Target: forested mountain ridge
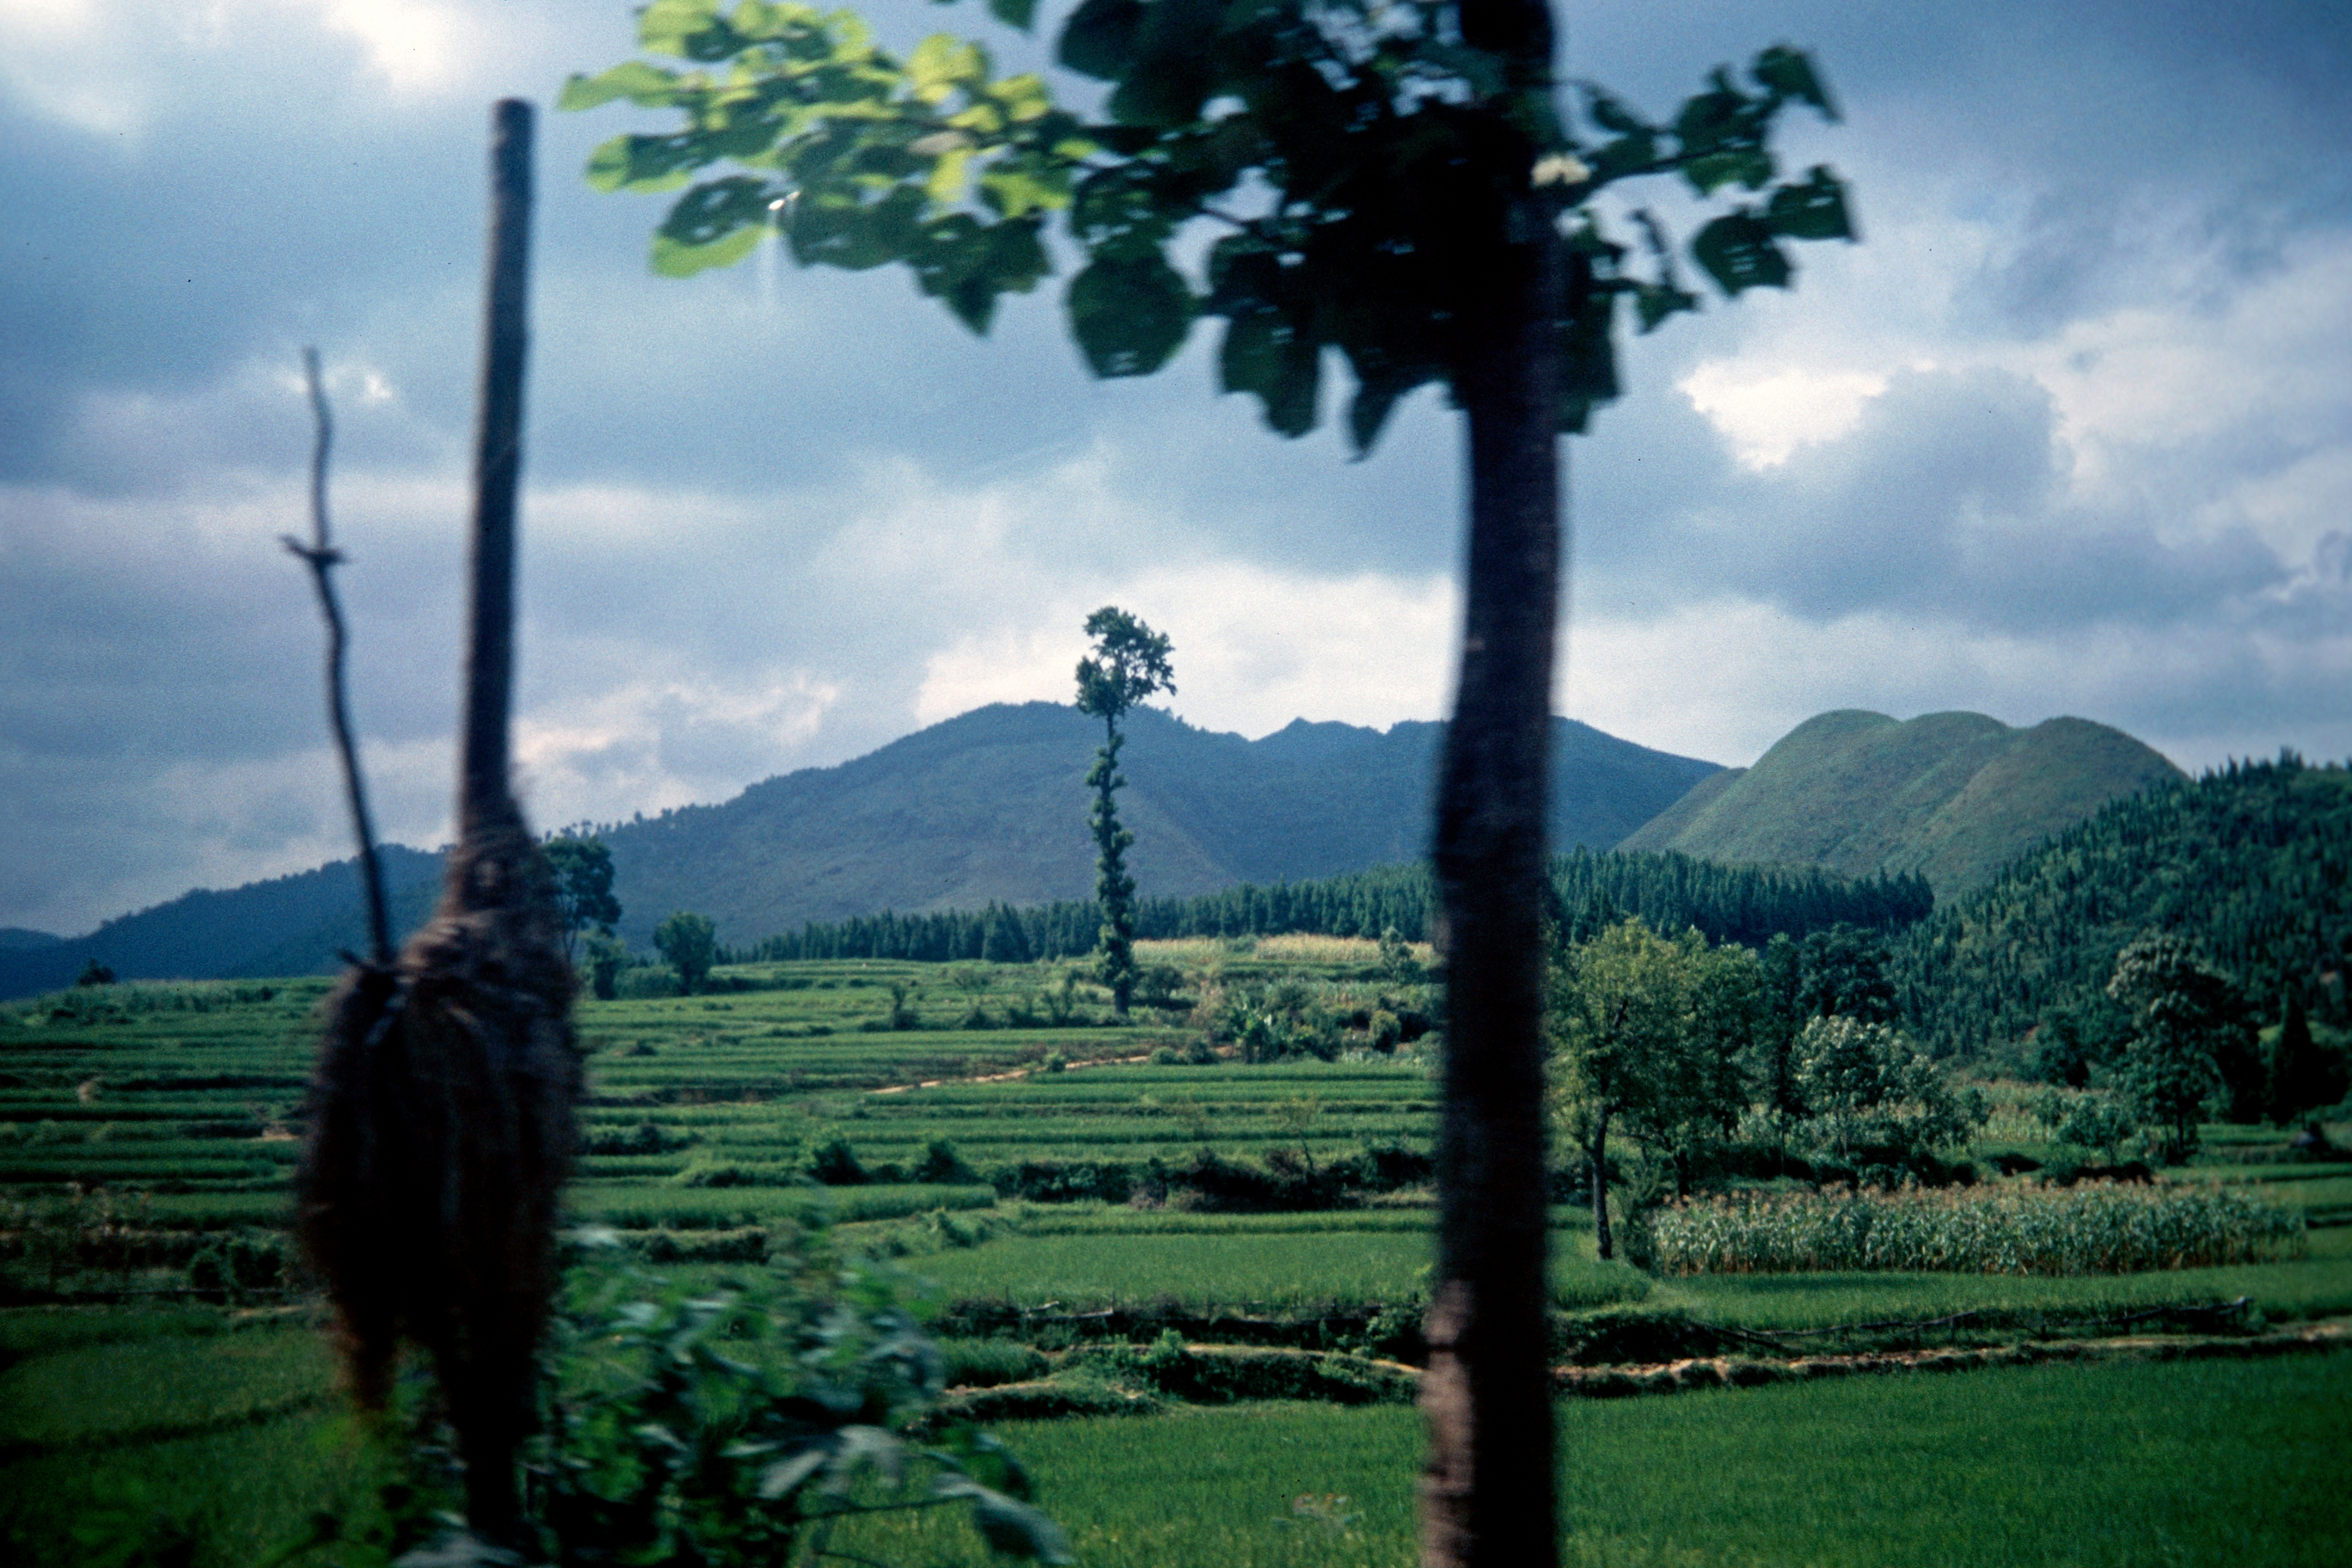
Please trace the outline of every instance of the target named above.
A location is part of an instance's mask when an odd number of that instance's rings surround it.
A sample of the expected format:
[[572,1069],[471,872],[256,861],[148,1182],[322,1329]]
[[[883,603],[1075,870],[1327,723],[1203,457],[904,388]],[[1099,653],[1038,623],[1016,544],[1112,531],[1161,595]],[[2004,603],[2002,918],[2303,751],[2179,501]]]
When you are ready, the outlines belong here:
[[[68,984],[93,958],[124,979],[262,975],[310,972],[331,964],[339,947],[361,948],[366,941],[357,857],[304,872],[258,881],[226,890],[196,889],[157,906],[110,920],[83,937],[0,948],[0,997],[27,994]],[[440,856],[392,844],[380,847],[381,860],[401,931],[420,923],[437,885]]]
[[[1095,879],[1083,780],[1101,731],[1072,707],[1041,703],[989,706],[927,728],[849,763],[770,778],[722,805],[688,807],[599,829],[613,852],[624,935],[643,951],[655,923],[678,909],[710,914],[724,942],[743,947],[816,920],[1087,900]],[[1138,838],[1130,859],[1145,896],[1181,898],[1239,885],[1298,882],[1420,858],[1425,846],[1442,723],[1404,722],[1385,731],[1303,720],[1255,742],[1193,728],[1161,711],[1130,714],[1120,815]],[[223,892],[196,891],[61,943],[0,949],[0,997],[66,985],[94,957],[126,979],[292,973],[332,969],[338,951],[365,943],[355,860]],[[1555,846],[1607,848],[1718,769],[1716,764],[1645,749],[1568,720],[1555,719],[1552,834]],[[385,861],[395,929],[411,930],[430,910],[440,858],[390,845]]]
[[[1581,849],[1550,862],[1551,910],[1566,937],[1583,938],[1632,915],[1664,932],[1696,927],[1713,941],[1760,945],[1778,933],[1798,937],[1839,924],[1895,932],[1926,916],[1933,906],[1932,891],[1916,876],[1849,880],[1818,869],[1720,866],[1670,852],[1586,852]],[[1392,929],[1410,941],[1425,940],[1433,931],[1437,896],[1426,864],[1389,865],[1323,879],[1264,886],[1246,884],[1196,897],[1143,899],[1136,906],[1137,934],[1143,939],[1250,936],[1300,932],[1370,938]],[[905,915],[889,913],[806,925],[734,951],[740,956],[765,961],[866,958],[940,962],[1071,957],[1093,952],[1103,915],[1092,900]]]
[[1910,1024],[1940,1054],[1977,1055],[2021,1042],[2037,1023],[2063,1009],[2088,1017],[2109,1008],[2103,992],[2122,946],[2144,931],[2178,932],[2234,978],[2260,1020],[2276,1022],[2286,985],[2300,986],[2314,1016],[2347,1023],[2347,972],[2352,969],[2352,773],[2342,766],[2308,767],[2289,754],[2275,763],[2245,763],[2121,800],[2022,858],[1990,885],[1943,908],[1895,943],[1892,969]]
[[1791,731],[1747,770],[1714,775],[1621,843],[1625,849],[1673,849],[1717,862],[1819,865],[1849,876],[1911,872],[1923,874],[1944,900],[1989,884],[2002,868],[2042,840],[2075,825],[2115,798],[2184,778],[2163,756],[2120,731],[2079,719],[2058,718],[2021,730],[1974,712],[1937,713],[1902,722],[1874,712],[1843,709],[1818,715]]
[[[926,729],[850,763],[771,778],[722,805],[690,807],[608,829],[626,937],[642,946],[655,922],[675,908],[710,913],[727,942],[742,945],[805,925],[892,910],[906,913],[1082,900],[1093,892],[1095,850],[1086,827],[1083,781],[1100,728],[1070,706],[1036,702],[985,707]],[[1301,721],[1256,741],[1198,729],[1146,708],[1129,716],[1120,817],[1136,837],[1129,861],[1145,897],[1190,897],[1244,883],[1295,882],[1417,858],[1424,854],[1442,723],[1405,721],[1385,731]],[[1715,764],[1642,748],[1569,720],[1554,719],[1553,844],[1607,849],[1719,768]]]

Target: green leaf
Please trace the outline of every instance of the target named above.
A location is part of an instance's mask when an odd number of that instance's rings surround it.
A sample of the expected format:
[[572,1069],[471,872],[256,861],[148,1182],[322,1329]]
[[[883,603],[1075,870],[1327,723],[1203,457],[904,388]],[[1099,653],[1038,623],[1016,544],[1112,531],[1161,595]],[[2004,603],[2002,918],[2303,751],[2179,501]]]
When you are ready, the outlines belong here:
[[1736,182],[1751,191],[1760,189],[1777,172],[1771,156],[1759,148],[1737,148],[1691,159],[1683,165],[1682,174],[1700,195],[1708,195],[1723,185]]
[[1857,238],[1845,202],[1843,185],[1826,166],[1815,165],[1803,184],[1785,184],[1774,192],[1768,204],[1764,219],[1774,233],[1799,239]]
[[1656,138],[1646,131],[1622,136],[1604,144],[1585,160],[1591,172],[1591,183],[1596,186],[1616,179],[1648,171],[1658,160]]
[[1138,258],[1098,257],[1072,280],[1066,299],[1072,330],[1094,374],[1105,378],[1151,374],[1163,364],[1185,341],[1194,307],[1189,288],[1161,256],[1155,252]]
[[[684,247],[703,247],[748,226],[754,240],[767,217],[768,186],[761,181],[739,175],[699,184],[675,204],[657,232]],[[749,251],[747,243],[730,260]]]
[[1729,297],[1748,288],[1756,286],[1786,287],[1793,268],[1773,241],[1772,230],[1748,210],[1717,217],[1699,231],[1692,245],[1693,256]]
[[1776,45],[1759,54],[1750,73],[1760,85],[1782,97],[1810,104],[1833,123],[1842,118],[1808,54],[1784,45]]
[[1350,439],[1356,457],[1360,459],[1370,455],[1396,404],[1412,386],[1408,381],[1394,377],[1361,378],[1349,405],[1349,420]]
[[644,107],[664,107],[671,101],[677,74],[641,61],[628,61],[592,78],[574,75],[568,79],[559,99],[558,109],[565,111],[590,110],[624,97]]
[[1119,80],[1134,59],[1136,42],[1145,19],[1146,6],[1141,0],[1085,0],[1066,24],[1056,48],[1056,60],[1067,68],[1099,80]]
[[1000,22],[1026,33],[1033,24],[1036,0],[989,0],[989,10]]
[[730,46],[735,35],[719,16],[716,0],[655,0],[638,14],[638,40],[640,47],[649,51],[703,61],[723,58],[736,51]]
[[584,174],[592,188],[604,192],[622,190],[653,193],[676,189],[687,184],[690,170],[707,162],[690,138],[624,135],[602,143],[592,154]]
[[1685,155],[1698,155],[1717,150],[1727,142],[1748,142],[1754,134],[1748,121],[1748,100],[1731,87],[1727,75],[1719,68],[1712,75],[1717,89],[1687,100],[1677,116],[1675,131]]
[[1695,312],[1700,309],[1700,301],[1697,296],[1672,283],[1635,283],[1633,290],[1641,332],[1646,334],[1675,314],[1686,311]]
[[1133,60],[1108,102],[1112,116],[1121,122],[1171,129],[1189,126],[1199,119],[1214,80],[1213,47],[1219,38],[1221,0],[1151,0],[1135,37]]
[[1647,135],[1653,129],[1615,98],[1593,84],[1584,83],[1582,87],[1586,99],[1588,115],[1597,125],[1622,136]]
[[1320,346],[1281,314],[1272,310],[1254,310],[1232,316],[1220,353],[1220,375],[1223,391],[1254,393],[1261,399],[1267,426],[1282,435],[1295,438],[1310,432],[1317,425],[1321,357]]
[[933,34],[921,40],[908,59],[906,70],[910,90],[918,100],[933,106],[943,102],[959,86],[976,89],[986,81],[990,66],[986,56],[978,45],[943,34]]

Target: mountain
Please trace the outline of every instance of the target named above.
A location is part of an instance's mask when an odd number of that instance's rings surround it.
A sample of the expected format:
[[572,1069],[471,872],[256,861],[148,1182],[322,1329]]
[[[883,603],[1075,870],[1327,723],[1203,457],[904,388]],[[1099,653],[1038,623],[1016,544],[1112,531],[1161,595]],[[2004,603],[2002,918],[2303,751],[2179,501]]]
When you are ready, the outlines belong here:
[[[711,915],[725,942],[747,944],[815,920],[1089,899],[1095,879],[1084,777],[1102,734],[1097,723],[1068,706],[992,705],[932,726],[849,763],[770,778],[723,805],[687,807],[601,829],[614,857],[624,936],[643,950],[659,920],[680,908]],[[1302,720],[1257,741],[1202,730],[1149,708],[1128,716],[1121,819],[1137,837],[1129,862],[1145,897],[1187,897],[1246,883],[1297,882],[1423,857],[1443,724],[1406,721],[1385,731]],[[0,997],[68,985],[93,956],[127,979],[295,973],[332,969],[339,951],[365,944],[356,859],[224,892],[197,891],[52,946],[0,947]],[[1716,764],[1645,749],[1571,721],[1554,719],[1555,785],[1549,822],[1554,847],[1608,848],[1719,770]],[[394,927],[404,932],[422,921],[435,896],[439,856],[390,845],[383,851]]]
[[2306,767],[2289,755],[2275,763],[2243,764],[2120,800],[2016,862],[1994,880],[1908,930],[1895,946],[1891,971],[1914,1027],[1940,1054],[1972,1055],[2018,1043],[2043,1019],[2063,1012],[2084,1036],[2114,1037],[2130,1026],[2103,992],[2122,946],[2147,931],[2177,932],[2235,979],[2258,1019],[2276,1022],[2288,987],[2301,991],[2315,1021],[2352,1024],[2352,772],[2343,766]]
[[1926,876],[1941,900],[1986,885],[2019,854],[2093,815],[2109,801],[2186,776],[2162,755],[2121,731],[2081,719],[2057,718],[2021,730],[1979,714],[1948,711],[1902,721],[1874,712],[1847,710],[1822,713],[1792,730],[1750,768],[1713,774],[1620,844],[1624,849],[1675,850],[1715,861],[1819,865],[1849,876],[1911,872]]
[[[928,728],[848,763],[768,779],[723,805],[687,808],[608,830],[626,936],[639,945],[673,909],[712,914],[725,941],[742,943],[816,921],[893,910],[904,913],[1091,898],[1095,877],[1083,780],[1102,731],[1072,707],[1035,702],[986,707]],[[1297,881],[1423,856],[1443,723],[1402,722],[1382,731],[1302,720],[1255,742],[1195,728],[1157,710],[1138,710],[1127,719],[1120,816],[1136,839],[1129,860],[1142,895],[1181,898],[1245,882]],[[1555,784],[1549,826],[1556,847],[1609,848],[1718,768],[1714,764],[1645,749],[1566,719],[1554,719]]]
[[[196,889],[161,905],[107,921],[86,936],[0,949],[0,997],[26,995],[71,984],[92,957],[126,980],[299,973],[331,967],[337,947],[362,947],[366,941],[357,857],[315,869],[221,891]],[[438,873],[439,856],[386,844],[379,855],[397,910],[402,894],[432,888]],[[281,948],[290,961],[278,968],[257,967],[250,961]],[[412,928],[423,915],[420,907],[402,929]]]
[[65,940],[52,933],[24,928],[5,927],[0,929],[0,952],[33,951],[57,945]]

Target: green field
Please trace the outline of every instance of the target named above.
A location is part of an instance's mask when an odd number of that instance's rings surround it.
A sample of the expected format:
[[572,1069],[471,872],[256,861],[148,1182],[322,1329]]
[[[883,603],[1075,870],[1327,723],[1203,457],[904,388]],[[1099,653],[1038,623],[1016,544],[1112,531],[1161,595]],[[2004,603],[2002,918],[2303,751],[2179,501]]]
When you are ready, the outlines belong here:
[[[769,964],[722,974],[730,993],[581,1005],[590,1092],[571,1211],[682,1279],[719,1282],[811,1226],[929,1281],[929,1300],[1002,1337],[956,1347],[975,1385],[1050,1371],[1106,1323],[1263,1321],[1259,1343],[1353,1346],[1370,1321],[1410,1325],[1427,1282],[1433,1210],[1412,1179],[1312,1212],[1203,1212],[1194,1205],[1021,1199],[1025,1172],[1080,1184],[1206,1159],[1297,1172],[1427,1151],[1437,1107],[1423,1054],[1261,1065],[1169,1063],[1200,1036],[1184,1007],[1117,1025],[1086,986],[1061,987],[1066,1023],[1006,1028],[1061,983],[1052,965]],[[12,1561],[84,1561],[70,1530],[188,1531],[200,1564],[261,1562],[323,1503],[358,1499],[363,1461],[336,1401],[316,1316],[282,1241],[320,981],[109,987],[0,1010],[0,1256],[16,1305],[0,1309],[0,1494]],[[2266,1362],[2066,1366],[1748,1389],[1562,1407],[1575,1563],[2314,1563],[2343,1558],[2347,1510],[2318,1480],[2352,1393],[2352,1356]],[[1787,1352],[2164,1329],[2149,1310],[2245,1300],[2273,1324],[2352,1313],[2352,1167],[2286,1163],[2277,1133],[2215,1128],[2206,1157],[2167,1179],[2225,1184],[2308,1216],[2306,1257],[2244,1267],[2064,1277],[1873,1273],[1653,1277],[1596,1258],[1584,1209],[1553,1209],[1553,1300],[1571,1338],[1613,1313],[1701,1330],[1780,1338]],[[1090,1563],[1407,1562],[1418,1424],[1411,1410],[1273,1404],[1211,1408],[1164,1405],[1155,1416],[1019,1426],[1014,1436]],[[1335,1014],[1389,999],[1355,944],[1327,941],[1237,952],[1221,942],[1184,944],[1193,988],[1293,982]],[[883,1531],[875,1552],[892,1563],[980,1561],[965,1524],[929,1517]],[[824,1186],[809,1173],[827,1146],[844,1147],[868,1181]],[[257,1270],[221,1283],[233,1249]],[[2034,1152],[2004,1122],[2000,1149]],[[210,1258],[212,1295],[189,1290]]]

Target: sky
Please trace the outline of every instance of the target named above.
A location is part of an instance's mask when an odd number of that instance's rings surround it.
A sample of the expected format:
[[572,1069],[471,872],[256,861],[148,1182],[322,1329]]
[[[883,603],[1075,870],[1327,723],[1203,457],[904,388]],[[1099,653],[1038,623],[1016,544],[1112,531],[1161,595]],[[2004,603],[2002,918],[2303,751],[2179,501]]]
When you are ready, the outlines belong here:
[[[2191,771],[2291,746],[2315,760],[2352,756],[2352,16],[2336,3],[1990,0],[1975,6],[1699,0],[1672,9],[1609,1],[1562,6],[1565,68],[1664,116],[1715,66],[1782,40],[1813,50],[1844,118],[1787,127],[1788,167],[1827,162],[1850,182],[1862,243],[1801,246],[1792,291],[1754,291],[1623,345],[1624,397],[1568,447],[1572,565],[1556,710],[1633,742],[1738,766],[1819,710],[1981,711],[2015,725],[2074,714],[2125,728]],[[425,846],[447,837],[489,108],[632,56],[630,8],[598,0],[4,0],[0,7],[0,923],[69,934],[185,891],[303,869],[351,853],[319,687],[322,636],[305,576],[278,538],[308,531],[303,344],[321,351],[338,425],[331,500],[352,637],[352,694],[382,834]],[[986,701],[1068,699],[1086,614],[1116,602],[1171,637],[1181,717],[1255,737],[1299,717],[1381,726],[1444,714],[1456,626],[1463,484],[1458,417],[1423,391],[1361,463],[1333,429],[1286,442],[1216,387],[1207,328],[1157,377],[1095,383],[1067,340],[1053,279],[975,339],[900,274],[799,270],[772,253],[688,281],[652,276],[646,245],[669,198],[594,194],[578,174],[598,142],[668,118],[621,105],[541,120],[516,745],[527,810],[546,826],[725,799],[767,775],[844,760]],[[944,28],[988,37],[1004,66],[1041,57],[977,6],[880,0],[866,15],[897,45]],[[1671,226],[1691,209],[1664,190],[1649,197]]]

